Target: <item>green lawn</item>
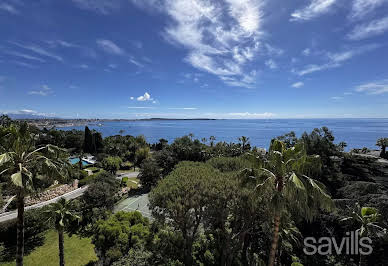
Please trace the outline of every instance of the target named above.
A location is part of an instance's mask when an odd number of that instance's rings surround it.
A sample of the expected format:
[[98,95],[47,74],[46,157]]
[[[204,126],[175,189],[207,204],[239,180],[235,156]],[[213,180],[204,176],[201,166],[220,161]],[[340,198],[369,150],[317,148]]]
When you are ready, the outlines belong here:
[[[80,238],[74,234],[71,238],[67,235],[65,235],[64,245],[65,249],[65,264],[68,266],[79,266],[86,265],[88,262],[97,260],[94,250],[94,246],[89,238]],[[46,236],[45,244],[35,250],[29,255],[24,257],[24,264],[30,266],[39,266],[43,265],[50,266],[52,265],[55,266],[59,265],[58,248],[58,234],[54,231],[49,231]],[[15,262],[2,264],[3,265],[8,266],[15,265]]]

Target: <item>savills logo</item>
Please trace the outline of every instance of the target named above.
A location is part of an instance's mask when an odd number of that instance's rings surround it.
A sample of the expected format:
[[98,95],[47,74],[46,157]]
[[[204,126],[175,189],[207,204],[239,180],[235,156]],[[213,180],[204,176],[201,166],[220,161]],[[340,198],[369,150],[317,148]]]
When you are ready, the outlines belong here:
[[303,250],[306,255],[316,255],[314,254],[327,255],[334,254],[333,252],[339,255],[340,254],[355,255],[359,254],[364,255],[370,255],[373,251],[372,244],[372,240],[368,237],[360,237],[359,232],[357,231],[350,232],[346,232],[346,237],[341,238],[341,241],[337,241],[334,237],[322,237],[317,240],[316,238],[312,237],[308,237],[304,239],[304,246]]

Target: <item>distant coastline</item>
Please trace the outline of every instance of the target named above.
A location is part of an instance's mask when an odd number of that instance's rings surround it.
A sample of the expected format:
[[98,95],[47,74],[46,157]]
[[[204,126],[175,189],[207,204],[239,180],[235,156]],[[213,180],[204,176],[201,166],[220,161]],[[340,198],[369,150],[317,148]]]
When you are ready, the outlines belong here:
[[30,118],[26,119],[16,119],[19,121],[24,121],[39,128],[50,128],[54,127],[58,128],[67,127],[81,126],[94,125],[101,125],[105,122],[125,122],[148,121],[166,121],[170,120],[179,121],[207,120],[218,120],[220,119],[204,118],[154,118],[132,119],[71,119],[49,118]]

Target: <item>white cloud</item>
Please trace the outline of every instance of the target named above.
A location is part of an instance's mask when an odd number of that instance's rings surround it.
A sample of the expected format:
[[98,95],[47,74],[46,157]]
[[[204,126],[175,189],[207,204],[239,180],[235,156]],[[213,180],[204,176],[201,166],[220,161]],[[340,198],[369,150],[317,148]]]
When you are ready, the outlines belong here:
[[25,45],[18,43],[14,42],[10,42],[13,44],[19,47],[33,52],[40,55],[54,59],[58,61],[63,62],[63,58],[62,57],[51,52],[41,47],[34,45]]
[[363,18],[367,15],[371,13],[377,8],[385,3],[388,3],[388,1],[386,0],[354,0],[352,4],[352,9],[350,13],[349,18],[352,20],[357,20]]
[[261,7],[263,0],[230,0],[218,1],[184,0],[177,1],[171,0],[162,1],[148,0],[141,1],[137,0],[130,0],[139,6],[152,8],[165,13],[171,18],[172,22],[165,28],[164,35],[166,40],[175,45],[183,46],[187,51],[187,55],[184,60],[195,68],[212,74],[217,76],[226,83],[233,86],[253,87],[255,79],[250,79],[253,83],[247,84],[244,73],[249,73],[253,70],[248,68],[248,63],[252,61],[258,53],[260,45],[259,39],[261,35],[262,14]]
[[256,113],[242,112],[240,113],[228,113],[227,115],[234,118],[270,118],[276,115],[273,113],[266,112],[264,113]]
[[372,45],[366,45],[340,52],[334,53],[329,52],[325,54],[325,60],[326,62],[322,64],[311,64],[306,66],[302,69],[298,71],[296,71],[297,74],[301,76],[315,72],[342,66],[342,64],[349,60],[355,56],[359,55],[372,50],[376,49],[381,46],[374,44],[370,44]]
[[132,96],[131,95],[130,100],[134,100],[134,97]]
[[386,93],[388,93],[388,79],[379,81],[375,82],[372,82],[360,85],[354,90],[358,92],[363,92],[367,94],[374,95],[378,95]]
[[338,96],[334,96],[332,97],[331,98],[331,99],[336,101],[341,100],[345,97]]
[[58,46],[66,48],[79,48],[80,46],[76,44],[61,40],[53,40],[51,41],[47,41],[48,44],[52,47],[58,47]]
[[119,66],[116,64],[109,64],[108,67],[114,69],[115,69]]
[[47,96],[53,93],[53,90],[49,87],[47,85],[43,85],[41,90],[34,90],[29,92],[28,94],[30,95],[34,95]]
[[311,3],[307,6],[301,9],[299,9],[295,11],[291,14],[291,21],[305,21],[313,19],[317,17],[326,13],[330,12],[332,8],[336,1],[337,0],[311,0]]
[[89,66],[86,64],[81,64],[77,66],[78,68],[85,69],[89,69]]
[[131,56],[129,60],[129,62],[141,68],[145,67],[144,66],[144,65],[136,60]]
[[5,3],[1,3],[0,6],[0,10],[3,10],[8,12],[14,15],[17,15],[21,13],[13,6],[9,4]]
[[295,82],[297,83],[293,83],[292,86],[292,87],[297,88],[303,87],[304,85],[304,83],[302,82]]
[[6,51],[5,53],[9,54],[10,55],[16,56],[17,57],[26,59],[31,60],[42,62],[47,62],[44,59],[36,57],[37,56],[32,56],[27,54],[21,53],[14,51]]
[[304,56],[309,56],[311,52],[312,51],[308,48],[307,48],[303,50],[302,53]]
[[153,101],[153,100],[148,92],[145,92],[144,95],[137,97],[137,101]]
[[108,0],[110,1],[104,0],[72,0],[78,8],[86,10],[90,10],[105,15],[109,14],[114,11],[118,10],[120,7],[120,1],[116,0]]
[[145,107],[131,106],[132,107],[128,107],[128,109],[155,109],[155,107]]
[[270,45],[271,44],[265,44],[264,46],[267,51],[268,55],[273,56],[280,56],[284,54],[284,50]]
[[270,60],[265,61],[265,65],[271,69],[276,69],[278,67],[276,63],[273,59],[268,59]]
[[349,33],[347,37],[351,40],[359,40],[364,39],[378,35],[382,34],[388,30],[388,16],[380,19],[376,19],[368,23],[366,23],[358,25]]
[[100,39],[96,41],[98,46],[103,50],[108,53],[116,55],[124,55],[125,53],[125,51],[110,40],[102,39]]
[[184,107],[182,108],[169,108],[167,109],[174,110],[196,110],[199,108],[189,107]]
[[24,109],[19,111],[20,113],[31,114],[36,114],[37,112],[38,111],[28,109]]

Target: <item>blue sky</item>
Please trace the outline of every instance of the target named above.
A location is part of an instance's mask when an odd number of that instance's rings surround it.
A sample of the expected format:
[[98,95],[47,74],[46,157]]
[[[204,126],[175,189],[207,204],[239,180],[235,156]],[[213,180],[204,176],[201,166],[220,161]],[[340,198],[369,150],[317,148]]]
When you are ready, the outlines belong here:
[[0,0],[0,113],[22,113],[71,118],[136,118],[159,117],[189,118],[196,117],[225,118],[299,118],[388,117],[388,0],[295,0],[291,1],[277,0],[163,0],[35,0]]

